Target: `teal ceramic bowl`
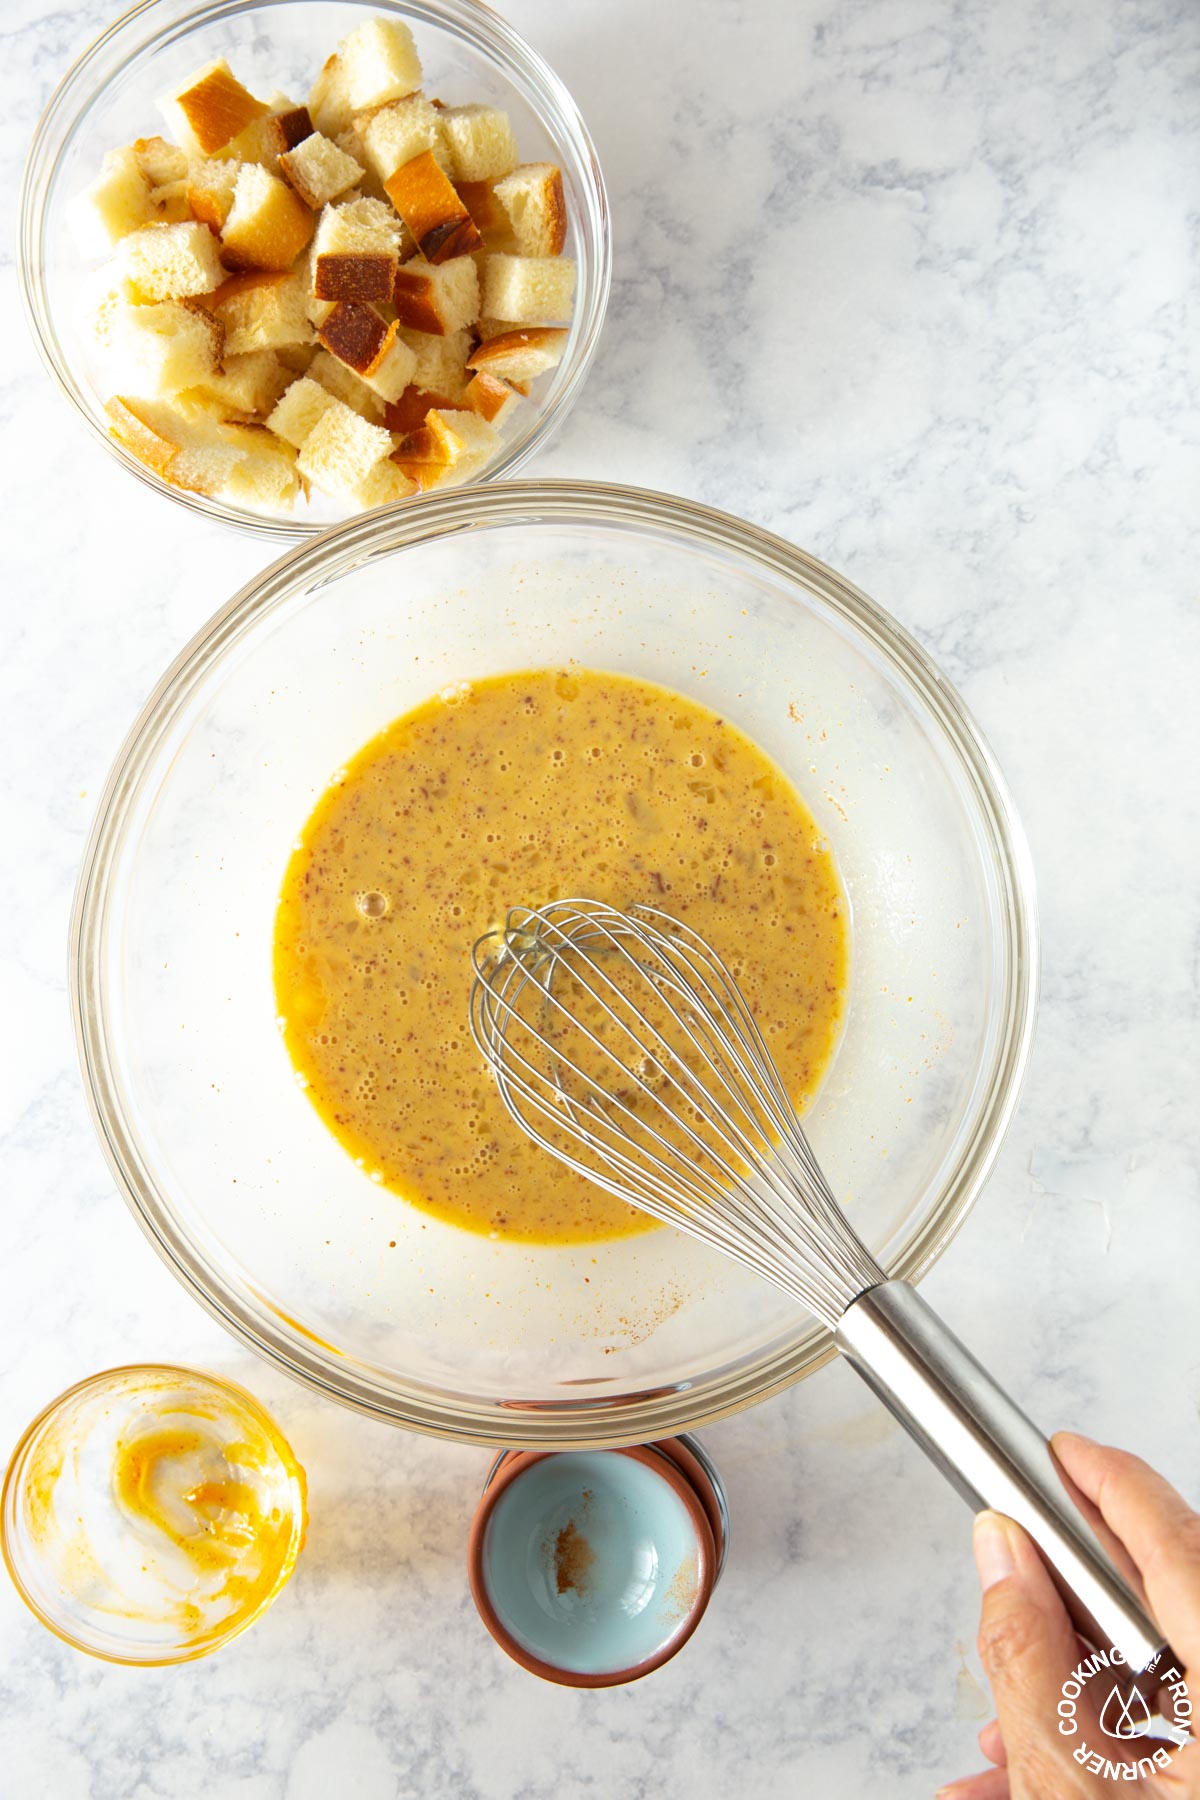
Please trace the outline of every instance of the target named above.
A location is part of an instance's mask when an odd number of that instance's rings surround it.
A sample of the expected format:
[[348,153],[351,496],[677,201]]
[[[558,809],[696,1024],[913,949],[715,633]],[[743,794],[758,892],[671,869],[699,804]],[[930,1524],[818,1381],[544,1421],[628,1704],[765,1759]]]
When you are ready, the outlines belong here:
[[678,1463],[651,1446],[609,1451],[516,1454],[503,1459],[493,1472],[473,1524],[467,1555],[472,1593],[485,1624],[508,1654],[532,1673],[567,1686],[600,1687],[633,1681],[662,1665],[685,1644],[706,1610],[718,1569],[718,1552],[705,1504]]

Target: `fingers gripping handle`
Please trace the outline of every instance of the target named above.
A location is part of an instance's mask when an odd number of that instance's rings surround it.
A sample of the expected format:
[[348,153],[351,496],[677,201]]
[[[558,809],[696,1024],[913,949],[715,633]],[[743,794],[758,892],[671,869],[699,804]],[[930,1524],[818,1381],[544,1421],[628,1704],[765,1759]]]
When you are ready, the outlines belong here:
[[1152,1666],[1166,1646],[1132,1584],[1137,1579],[1119,1544],[1061,1470],[1047,1441],[908,1283],[886,1282],[862,1294],[843,1315],[836,1330],[837,1344],[854,1368],[974,1509],[991,1508],[1015,1520],[1029,1533],[1053,1574],[1078,1633],[1098,1648],[1115,1648],[1135,1674]]

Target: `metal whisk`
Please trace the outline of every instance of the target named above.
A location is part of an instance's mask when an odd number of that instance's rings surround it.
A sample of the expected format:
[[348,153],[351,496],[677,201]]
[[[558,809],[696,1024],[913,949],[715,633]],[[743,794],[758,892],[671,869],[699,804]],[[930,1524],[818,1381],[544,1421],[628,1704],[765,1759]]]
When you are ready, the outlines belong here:
[[974,1508],[993,1507],[1020,1522],[1039,1546],[1081,1635],[1100,1648],[1115,1648],[1135,1673],[1152,1668],[1166,1647],[1136,1590],[1137,1578],[1120,1546],[1062,1472],[1046,1440],[906,1281],[889,1281],[844,1216],[822,1172],[751,1010],[721,959],[692,929],[654,908],[640,905],[624,912],[586,898],[510,910],[503,928],[476,943],[470,1013],[474,1040],[489,1064],[510,1115],[535,1142],[604,1189],[733,1258],[791,1295],[829,1327],[849,1361]]

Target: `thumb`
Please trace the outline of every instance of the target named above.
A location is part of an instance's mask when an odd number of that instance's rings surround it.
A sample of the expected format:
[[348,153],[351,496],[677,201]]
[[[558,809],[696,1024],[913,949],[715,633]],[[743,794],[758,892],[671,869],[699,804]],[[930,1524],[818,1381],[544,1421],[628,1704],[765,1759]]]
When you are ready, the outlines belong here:
[[1067,1743],[1058,1732],[1057,1700],[1078,1656],[1077,1640],[1066,1610],[1035,1547],[1022,1529],[1001,1514],[984,1511],[975,1520],[974,1552],[983,1593],[978,1650],[991,1684],[1006,1755],[1012,1800],[1061,1800],[1087,1791]]

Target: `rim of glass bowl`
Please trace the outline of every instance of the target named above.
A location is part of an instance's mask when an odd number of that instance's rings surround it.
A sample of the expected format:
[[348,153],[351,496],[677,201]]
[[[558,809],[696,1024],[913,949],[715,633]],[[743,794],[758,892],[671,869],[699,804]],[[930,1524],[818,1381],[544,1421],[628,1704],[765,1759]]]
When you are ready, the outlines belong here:
[[[161,42],[175,42],[198,26],[298,0],[141,0],[124,12],[76,59],[55,89],[35,129],[24,172],[20,204],[18,281],[26,314],[40,357],[58,388],[100,442],[141,484],[202,516],[281,543],[312,539],[332,528],[327,524],[259,515],[167,484],[134,457],[102,426],[75,375],[55,329],[42,249],[48,208],[59,164],[77,129],[80,117],[134,56]],[[582,193],[581,231],[587,241],[589,278],[577,292],[566,378],[551,404],[540,409],[526,430],[484,475],[485,484],[511,476],[526,464],[560,428],[577,399],[598,346],[610,293],[612,270],[611,223],[604,180],[592,138],[568,89],[538,53],[500,16],[476,0],[370,0],[376,11],[393,13],[410,22],[437,24],[485,53],[539,114],[555,147],[570,151],[579,173]]]
[[780,537],[704,505],[646,489],[555,480],[435,493],[416,510],[401,504],[347,522],[289,553],[244,587],[197,635],[166,671],[127,737],[108,778],[81,868],[71,923],[70,995],[89,1106],[110,1168],[150,1241],[198,1300],[239,1339],[304,1384],[369,1415],[438,1436],[476,1443],[587,1448],[651,1441],[703,1426],[780,1391],[814,1370],[835,1354],[830,1331],[816,1325],[787,1349],[766,1353],[730,1373],[618,1399],[544,1403],[535,1409],[511,1403],[439,1398],[380,1376],[282,1327],[265,1305],[231,1291],[176,1224],[168,1197],[159,1191],[122,1110],[106,1029],[104,976],[114,874],[143,784],[167,732],[196,689],[251,627],[297,592],[337,578],[363,562],[425,539],[497,524],[554,523],[617,525],[664,531],[747,560],[777,578],[812,588],[895,668],[937,721],[989,824],[994,869],[1005,894],[1006,966],[999,1039],[989,1080],[990,1096],[938,1202],[890,1261],[889,1275],[915,1281],[931,1266],[955,1234],[986,1179],[1016,1105],[1031,1045],[1036,1006],[1037,930],[1032,865],[1026,840],[997,762],[960,698],[911,636],[852,584]]
[[[0,1487],[0,1556],[20,1599],[42,1626],[70,1647],[103,1662],[139,1669],[167,1667],[195,1661],[224,1647],[263,1617],[290,1581],[303,1546],[308,1523],[307,1476],[276,1421],[257,1398],[235,1380],[187,1365],[162,1363],[124,1364],[81,1378],[43,1406],[21,1434],[10,1455]],[[227,1390],[260,1421],[269,1438],[281,1448],[298,1495],[288,1548],[281,1562],[277,1578],[252,1611],[218,1635],[195,1646],[183,1646],[159,1656],[125,1656],[101,1650],[74,1633],[44,1609],[25,1582],[12,1546],[17,1533],[16,1510],[20,1500],[19,1484],[26,1454],[40,1428],[58,1409],[88,1389],[127,1375],[149,1377],[163,1375],[202,1380]]]

